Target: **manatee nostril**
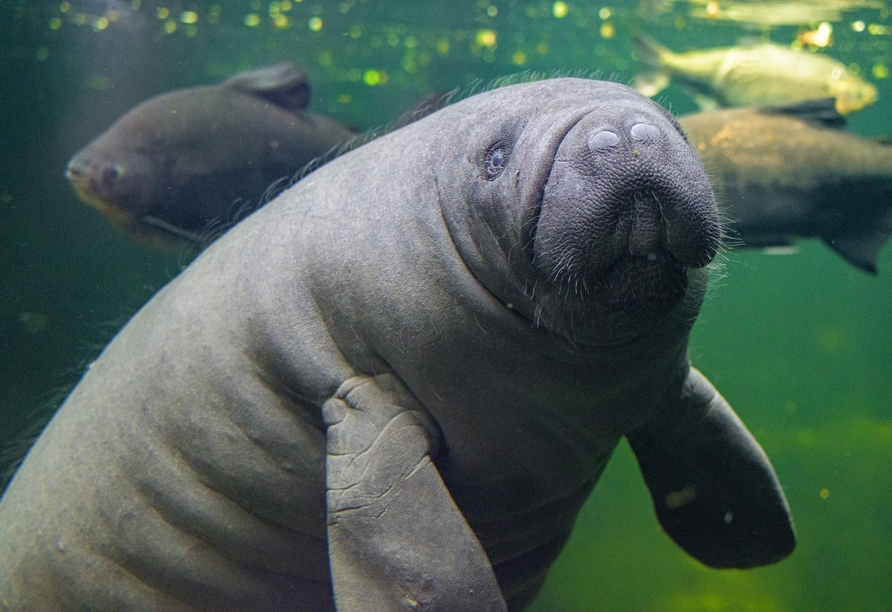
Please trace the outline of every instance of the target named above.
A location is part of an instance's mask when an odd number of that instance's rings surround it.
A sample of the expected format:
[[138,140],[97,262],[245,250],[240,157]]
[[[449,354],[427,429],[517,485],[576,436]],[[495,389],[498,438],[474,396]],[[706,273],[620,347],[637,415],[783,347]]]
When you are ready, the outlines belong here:
[[603,151],[617,144],[620,140],[617,134],[608,130],[604,130],[596,133],[589,139],[588,145],[591,151],[596,152]]
[[637,123],[631,127],[630,134],[633,140],[641,142],[653,142],[660,139],[661,133],[657,127],[651,124],[645,123]]

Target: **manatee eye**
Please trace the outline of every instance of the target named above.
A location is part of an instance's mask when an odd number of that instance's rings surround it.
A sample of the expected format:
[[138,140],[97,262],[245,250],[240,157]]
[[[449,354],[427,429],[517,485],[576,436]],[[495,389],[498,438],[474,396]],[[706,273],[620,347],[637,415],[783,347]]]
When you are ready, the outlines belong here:
[[503,172],[505,164],[507,163],[508,153],[507,149],[500,142],[488,149],[483,161],[484,175],[485,180],[494,180]]
[[117,180],[121,174],[121,167],[116,164],[112,166],[109,166],[103,169],[101,178],[104,185],[109,186],[113,184]]

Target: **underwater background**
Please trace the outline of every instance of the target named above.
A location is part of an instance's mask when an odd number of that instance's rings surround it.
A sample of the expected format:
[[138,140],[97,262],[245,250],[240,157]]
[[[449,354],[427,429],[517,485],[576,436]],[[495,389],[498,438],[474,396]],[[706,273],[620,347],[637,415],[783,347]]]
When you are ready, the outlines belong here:
[[[309,110],[364,129],[379,127],[419,100],[436,92],[487,86],[495,79],[527,70],[591,76],[629,83],[640,68],[633,51],[632,34],[642,30],[674,50],[736,45],[743,40],[767,40],[786,45],[825,22],[832,25],[833,43],[824,50],[879,88],[879,102],[848,117],[850,131],[868,137],[892,135],[892,24],[888,4],[864,0],[782,3],[732,3],[749,9],[726,20],[718,2],[649,0],[601,4],[587,1],[251,0],[208,2],[93,0],[51,2],[0,0],[0,443],[13,455],[29,429],[39,426],[105,343],[155,291],[187,265],[193,254],[186,249],[153,250],[132,241],[77,198],[63,175],[68,159],[134,105],[154,95],[177,88],[216,83],[237,72],[289,60],[307,72],[313,91]],[[691,340],[691,359],[722,392],[766,450],[785,489],[797,525],[798,549],[787,559],[766,569],[711,571],[687,556],[660,529],[632,454],[622,443],[580,516],[576,529],[532,609],[538,611],[626,610],[688,612],[892,611],[892,247],[882,251],[876,276],[855,269],[817,240],[799,242],[796,254],[781,256],[750,250],[726,251]],[[678,115],[698,110],[690,96],[674,83],[656,98]]]

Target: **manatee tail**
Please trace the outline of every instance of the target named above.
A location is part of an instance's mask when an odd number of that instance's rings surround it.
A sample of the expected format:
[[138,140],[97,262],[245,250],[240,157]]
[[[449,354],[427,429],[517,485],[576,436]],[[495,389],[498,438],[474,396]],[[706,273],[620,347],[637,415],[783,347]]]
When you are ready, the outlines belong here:
[[638,59],[645,70],[634,78],[631,86],[644,96],[652,97],[667,87],[670,81],[669,74],[664,70],[665,60],[672,56],[672,51],[660,44],[655,40],[641,33],[637,33],[633,38]]

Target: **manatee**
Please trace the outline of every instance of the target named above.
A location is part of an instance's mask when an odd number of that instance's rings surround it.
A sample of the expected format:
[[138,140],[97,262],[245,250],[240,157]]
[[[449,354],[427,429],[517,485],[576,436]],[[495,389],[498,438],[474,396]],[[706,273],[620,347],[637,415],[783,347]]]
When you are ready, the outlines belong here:
[[730,219],[730,229],[745,247],[781,247],[794,244],[798,238],[819,238],[851,264],[869,273],[877,273],[876,260],[892,231],[892,148],[888,139],[863,137],[845,131],[846,119],[835,110],[833,98],[829,98],[788,105],[696,113],[680,117],[679,121],[700,153],[717,195]]
[[713,568],[745,568],[776,562],[793,551],[795,539],[787,502],[768,458],[722,396],[688,361],[687,343],[722,234],[707,174],[674,118],[663,108],[619,83],[562,78],[510,85],[467,98],[344,155],[313,172],[221,237],[143,307],[96,359],[35,444],[0,502],[0,600],[14,610],[393,610],[484,611],[522,610],[535,597],[616,445],[625,435],[636,455],[662,527],[686,552]]
[[65,173],[78,195],[128,234],[150,245],[164,245],[181,240],[201,242],[200,235],[210,223],[228,223],[244,208],[252,209],[259,205],[266,189],[277,180],[290,178],[308,163],[351,141],[357,134],[355,129],[306,110],[312,93],[305,74],[286,61],[272,66],[237,74],[217,85],[181,89],[157,96],[137,105],[71,159]]

